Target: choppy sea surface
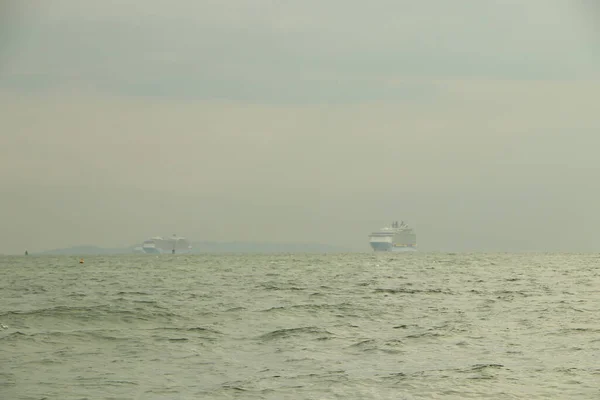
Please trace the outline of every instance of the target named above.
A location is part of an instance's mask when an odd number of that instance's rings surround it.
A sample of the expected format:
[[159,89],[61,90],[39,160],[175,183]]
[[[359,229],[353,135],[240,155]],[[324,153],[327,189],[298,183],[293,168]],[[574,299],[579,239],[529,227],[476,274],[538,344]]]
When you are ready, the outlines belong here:
[[4,257],[0,259],[0,399],[480,399],[599,399],[600,391],[600,256],[593,254],[416,254],[367,253],[363,254],[198,255],[126,256],[87,257],[82,265],[76,257]]

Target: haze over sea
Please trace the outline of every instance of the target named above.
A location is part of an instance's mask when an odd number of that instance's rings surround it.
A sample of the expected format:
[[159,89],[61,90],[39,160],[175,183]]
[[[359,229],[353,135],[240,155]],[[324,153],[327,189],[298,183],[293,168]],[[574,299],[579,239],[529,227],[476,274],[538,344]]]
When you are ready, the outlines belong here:
[[408,254],[368,253],[360,254],[190,255],[88,257],[81,266],[76,257],[24,256],[0,257],[0,397],[4,399],[466,399],[597,399],[600,395],[600,313],[600,278],[597,254]]

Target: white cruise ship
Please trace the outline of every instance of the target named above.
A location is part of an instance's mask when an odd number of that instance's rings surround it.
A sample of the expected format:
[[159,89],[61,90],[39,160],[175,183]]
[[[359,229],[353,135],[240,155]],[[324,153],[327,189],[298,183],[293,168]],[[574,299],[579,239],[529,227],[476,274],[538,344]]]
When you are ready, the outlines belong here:
[[413,229],[407,225],[404,221],[399,222],[395,221],[388,227],[381,228],[380,230],[374,232],[369,235],[370,240],[370,244],[374,251],[386,251],[399,252],[416,251],[417,247],[416,234]]
[[184,237],[179,237],[174,235],[169,238],[164,238],[159,236],[148,239],[144,241],[141,248],[144,253],[153,254],[163,254],[167,253],[174,254],[188,253],[191,251],[192,247],[189,241]]

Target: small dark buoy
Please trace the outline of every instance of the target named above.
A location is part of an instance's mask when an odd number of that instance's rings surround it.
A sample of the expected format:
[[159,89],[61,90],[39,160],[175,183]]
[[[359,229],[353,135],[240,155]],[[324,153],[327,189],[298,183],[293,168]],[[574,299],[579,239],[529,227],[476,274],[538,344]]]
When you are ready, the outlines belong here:
[[26,257],[28,255],[28,251],[26,249],[25,254]]

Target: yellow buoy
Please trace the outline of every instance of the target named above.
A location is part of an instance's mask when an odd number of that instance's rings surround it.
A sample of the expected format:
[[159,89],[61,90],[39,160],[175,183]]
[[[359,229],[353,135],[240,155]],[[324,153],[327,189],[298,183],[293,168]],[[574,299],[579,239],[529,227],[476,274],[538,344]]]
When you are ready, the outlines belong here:
[[79,261],[80,264],[83,264],[84,262],[83,258],[80,258]]

